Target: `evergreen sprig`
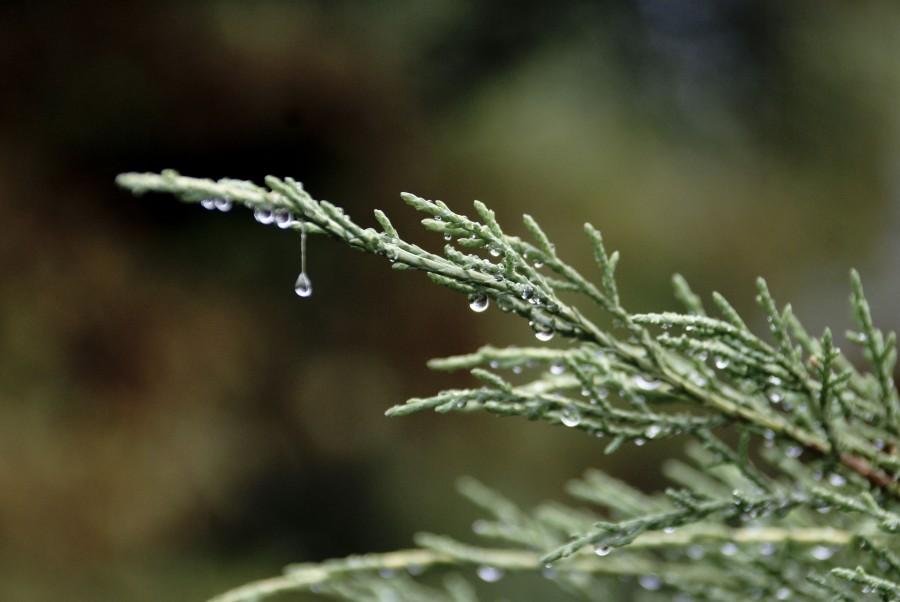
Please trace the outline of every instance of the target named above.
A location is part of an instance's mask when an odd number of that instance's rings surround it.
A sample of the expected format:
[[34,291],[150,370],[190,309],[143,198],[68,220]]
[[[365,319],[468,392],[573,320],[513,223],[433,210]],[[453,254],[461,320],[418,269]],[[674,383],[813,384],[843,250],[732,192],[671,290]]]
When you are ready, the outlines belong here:
[[[265,187],[238,180],[202,180],[167,171],[160,174],[121,174],[117,182],[134,193],[165,192],[209,208],[227,209],[238,203],[252,210],[260,222],[333,237],[357,249],[387,258],[395,269],[423,270],[433,281],[467,295],[473,311],[483,311],[491,304],[526,319],[541,344],[556,336],[567,341],[564,346],[483,347],[475,353],[430,361],[435,370],[469,369],[480,385],[410,400],[387,411],[393,417],[430,409],[439,412],[488,412],[560,425],[605,438],[606,453],[676,435],[694,440],[687,448],[691,463],[671,461],[663,467],[674,487],[650,496],[593,469],[569,486],[570,495],[595,507],[589,510],[548,503],[529,513],[477,481],[461,480],[460,491],[492,516],[473,527],[490,545],[474,545],[435,535],[419,534],[416,549],[288,567],[282,576],[246,585],[214,599],[218,602],[257,600],[287,590],[311,590],[350,600],[369,599],[475,601],[475,591],[456,573],[449,573],[442,587],[423,585],[411,577],[434,566],[474,570],[484,581],[497,581],[506,571],[541,574],[580,599],[599,600],[621,590],[621,582],[608,576],[633,577],[643,591],[679,594],[681,600],[850,600],[867,591],[883,600],[900,600],[900,562],[896,553],[900,528],[900,454],[898,450],[900,403],[892,375],[896,363],[895,334],[876,330],[857,272],[851,274],[851,309],[858,329],[847,338],[861,347],[872,372],[859,372],[835,345],[830,330],[811,337],[787,305],[780,309],[762,278],[757,283],[757,300],[769,326],[769,341],[754,333],[726,299],[715,292],[711,298],[721,317],[712,317],[682,277],[674,276],[675,295],[686,311],[634,314],[623,307],[615,279],[618,252],[607,253],[600,232],[588,223],[584,227],[601,275],[596,285],[559,257],[553,244],[531,216],[523,217],[528,240],[504,232],[491,209],[476,201],[477,220],[456,212],[443,203],[403,193],[403,201],[427,215],[422,224],[446,240],[442,255],[403,240],[383,211],[374,212],[381,231],[360,226],[335,205],[313,199],[296,180],[267,177]],[[603,329],[570,300],[580,298],[607,313],[613,326]]]

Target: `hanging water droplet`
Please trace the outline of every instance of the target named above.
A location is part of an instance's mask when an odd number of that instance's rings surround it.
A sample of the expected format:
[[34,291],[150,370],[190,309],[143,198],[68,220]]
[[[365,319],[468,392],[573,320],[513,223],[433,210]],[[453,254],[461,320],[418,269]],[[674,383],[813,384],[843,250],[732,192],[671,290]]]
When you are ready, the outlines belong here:
[[642,390],[649,391],[657,389],[661,385],[661,381],[646,378],[642,375],[638,374],[633,377],[633,381],[636,387]]
[[286,229],[290,227],[294,224],[294,218],[291,212],[284,210],[277,210],[274,217],[276,225],[282,229]]
[[551,374],[555,375],[559,375],[564,372],[566,367],[565,363],[561,360],[556,360],[550,364],[549,370]]
[[785,396],[784,391],[779,388],[773,388],[768,391],[767,396],[770,402],[775,404],[780,403],[784,400]]
[[638,438],[634,440],[634,444],[637,446],[643,446],[646,442],[646,440],[642,438]]
[[445,234],[443,238],[444,238],[445,241],[449,241],[452,240],[452,236],[449,234]]
[[552,339],[555,333],[551,327],[540,325],[534,322],[531,322],[531,326],[537,339],[544,342],[548,341]]
[[544,263],[544,262],[538,259],[535,259],[533,263],[534,267],[534,268],[539,269],[543,267]]
[[653,439],[663,431],[661,427],[657,425],[650,425],[645,431],[646,438]]
[[485,311],[489,305],[489,299],[487,295],[483,293],[475,293],[468,296],[470,308],[474,311],[479,313]]
[[612,550],[611,546],[605,545],[598,545],[594,547],[594,553],[598,556],[602,557],[608,555]]
[[212,198],[208,198],[200,201],[200,205],[205,209],[212,210],[216,208],[216,199]]
[[560,420],[562,424],[568,427],[574,427],[580,425],[582,418],[580,412],[574,406],[570,406],[563,409],[560,414]]
[[490,255],[494,257],[499,257],[500,255],[500,251],[499,249],[495,247],[491,247],[489,250]]
[[232,201],[228,199],[214,199],[214,208],[222,212],[228,212],[232,207]]
[[300,222],[301,230],[301,271],[295,283],[295,293],[299,296],[303,298],[309,297],[312,293],[312,285],[306,270],[306,231],[305,222]]
[[730,359],[726,357],[721,356],[717,356],[714,361],[716,368],[723,369],[727,368],[730,364]]
[[310,279],[305,272],[301,272],[295,283],[295,293],[299,296],[304,298],[309,297],[312,293],[312,287]]
[[254,212],[254,217],[260,224],[267,225],[274,223],[274,215],[272,209],[268,207],[257,208]]
[[486,582],[491,583],[499,581],[504,576],[504,571],[498,568],[486,565],[478,566],[477,573],[479,578]]

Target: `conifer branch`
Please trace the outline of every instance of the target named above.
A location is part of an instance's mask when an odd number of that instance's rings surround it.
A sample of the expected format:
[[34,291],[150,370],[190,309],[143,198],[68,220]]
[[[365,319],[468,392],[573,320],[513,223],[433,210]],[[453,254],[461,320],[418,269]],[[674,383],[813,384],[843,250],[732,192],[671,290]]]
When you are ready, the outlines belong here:
[[[569,485],[570,494],[597,507],[597,512],[548,503],[529,513],[479,483],[463,479],[459,490],[494,518],[476,522],[475,533],[505,545],[478,546],[427,533],[417,537],[418,549],[289,567],[283,576],[243,586],[213,600],[220,602],[254,601],[282,591],[308,589],[352,600],[395,591],[397,599],[474,600],[474,592],[452,576],[441,589],[425,588],[407,574],[431,567],[475,568],[482,580],[493,581],[505,572],[528,571],[546,575],[567,591],[594,600],[605,587],[602,575],[635,575],[643,589],[682,592],[698,599],[745,600],[749,591],[764,599],[817,600],[824,594],[851,600],[855,584],[888,598],[899,595],[897,546],[900,532],[900,399],[892,376],[896,361],[896,336],[876,330],[857,272],[851,272],[851,309],[858,330],[847,337],[862,348],[872,372],[860,372],[836,346],[830,329],[818,337],[808,334],[788,304],[780,309],[762,278],[757,283],[757,300],[769,326],[768,341],[757,335],[722,295],[711,295],[720,318],[709,314],[682,276],[673,277],[675,295],[686,311],[634,314],[626,310],[614,276],[619,253],[606,251],[601,232],[588,223],[584,229],[600,273],[597,285],[559,257],[551,240],[530,215],[522,219],[528,240],[506,233],[488,206],[475,202],[476,220],[451,210],[446,204],[403,193],[404,202],[427,215],[422,225],[445,239],[441,254],[403,240],[382,210],[373,216],[381,230],[361,226],[333,204],[314,200],[295,179],[267,177],[265,187],[237,180],[201,180],[166,171],[161,174],[121,174],[116,182],[135,193],[162,192],[215,210],[245,205],[261,223],[332,237],[360,250],[387,258],[395,269],[423,271],[435,282],[467,296],[471,309],[481,312],[492,306],[525,318],[540,344],[556,336],[567,341],[563,346],[483,347],[473,353],[430,361],[435,370],[469,370],[479,385],[414,399],[386,410],[393,417],[430,409],[439,412],[485,412],[542,421],[605,438],[605,453],[663,438],[687,436],[695,442],[686,449],[695,463],[667,462],[666,473],[676,486],[656,495],[644,494],[596,470]],[[608,315],[615,326],[601,329],[572,299],[585,300]],[[295,289],[302,297],[312,292],[304,267]]]

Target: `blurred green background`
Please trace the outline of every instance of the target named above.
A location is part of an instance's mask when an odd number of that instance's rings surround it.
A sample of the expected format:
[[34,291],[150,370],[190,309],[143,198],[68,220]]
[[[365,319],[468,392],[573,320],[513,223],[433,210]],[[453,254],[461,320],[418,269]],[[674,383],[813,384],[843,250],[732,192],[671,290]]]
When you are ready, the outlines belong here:
[[[251,579],[275,575],[284,564],[408,546],[417,529],[466,538],[476,512],[453,492],[457,475],[474,475],[528,506],[545,499],[566,500],[561,486],[588,466],[602,467],[649,490],[661,487],[657,462],[674,451],[661,443],[602,456],[603,442],[563,429],[485,415],[386,419],[383,410],[408,398],[471,382],[467,376],[430,373],[424,365],[430,357],[467,352],[483,344],[532,344],[528,325],[494,310],[474,315],[460,296],[330,241],[312,237],[308,251],[314,295],[302,301],[291,291],[300,262],[298,236],[256,224],[245,211],[214,215],[161,196],[135,199],[113,186],[116,173],[174,168],[188,175],[260,179],[267,174],[296,177],[317,198],[331,200],[370,226],[372,208],[384,208],[403,235],[437,248],[397,196],[404,189],[471,213],[471,199],[485,200],[511,233],[522,233],[519,215],[531,212],[579,270],[594,270],[580,226],[590,220],[624,256],[619,268],[623,298],[632,311],[673,308],[668,277],[679,270],[705,298],[715,289],[752,316],[755,275],[765,275],[777,299],[791,302],[813,331],[847,325],[847,269],[859,268],[881,327],[898,328],[900,195],[900,8],[894,3],[662,1],[397,1],[4,3],[0,19],[0,600],[200,600]],[[537,586],[508,579],[486,590],[488,599],[556,599]]]

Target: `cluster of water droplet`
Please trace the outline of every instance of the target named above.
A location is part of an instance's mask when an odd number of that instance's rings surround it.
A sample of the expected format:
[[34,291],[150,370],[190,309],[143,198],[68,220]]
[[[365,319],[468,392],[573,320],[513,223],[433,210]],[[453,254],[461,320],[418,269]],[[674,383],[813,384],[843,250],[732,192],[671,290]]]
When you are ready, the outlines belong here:
[[225,198],[208,198],[200,201],[200,205],[207,210],[217,210],[222,212],[226,212],[230,211],[233,205],[232,200]]
[[301,224],[301,220],[298,220],[291,211],[281,208],[261,207],[254,210],[254,217],[260,224],[267,225],[274,224],[283,229],[287,229],[295,226]]

